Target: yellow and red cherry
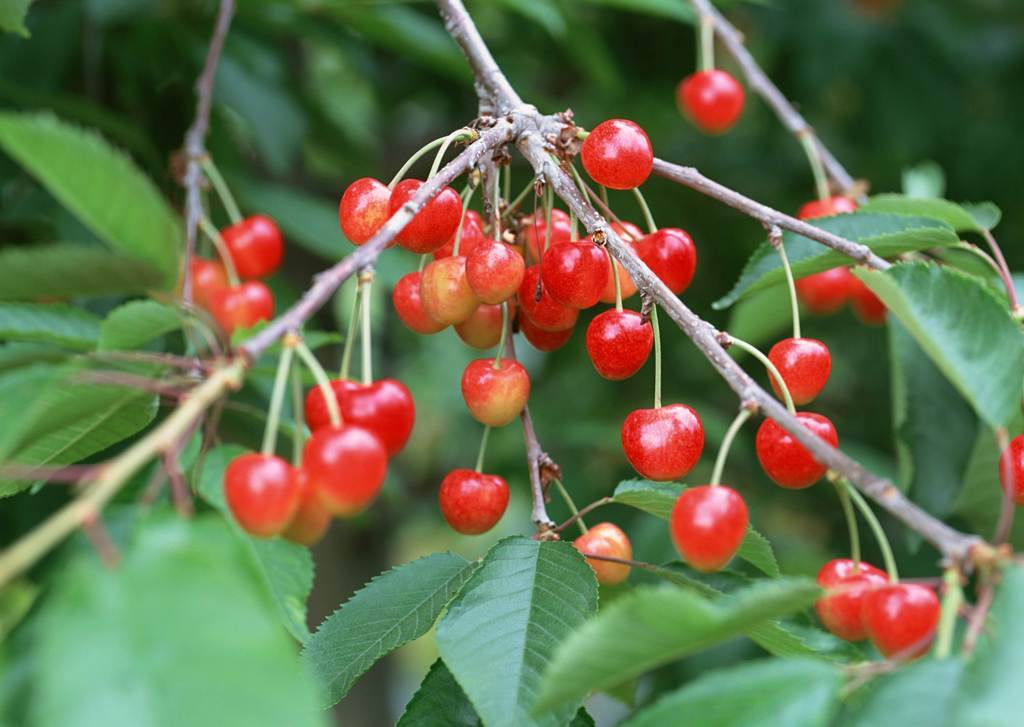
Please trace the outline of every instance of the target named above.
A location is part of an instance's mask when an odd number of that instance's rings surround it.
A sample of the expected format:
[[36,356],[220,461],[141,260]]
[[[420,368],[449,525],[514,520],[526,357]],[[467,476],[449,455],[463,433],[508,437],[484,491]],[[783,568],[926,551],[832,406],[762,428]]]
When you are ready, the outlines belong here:
[[[573,541],[573,546],[582,554],[610,557],[631,560],[633,552],[630,540],[619,527],[609,522],[602,522],[590,528]],[[599,584],[605,586],[613,586],[625,581],[631,570],[630,565],[587,557],[587,563],[594,571]]]
[[[806,448],[784,429],[771,419],[765,419],[759,428],[755,440],[755,448],[758,459],[767,476],[777,484],[788,489],[802,489],[813,485],[825,474],[827,467],[816,460]],[[809,412],[800,412],[795,416],[806,429],[833,447],[838,446],[838,437],[832,422],[825,416]]]
[[595,126],[581,144],[580,157],[585,170],[595,182],[611,189],[626,190],[636,188],[648,179],[653,167],[653,151],[649,138],[642,128],[634,122],[624,119],[609,119]]
[[[473,210],[467,210],[463,219],[461,235],[459,243],[459,254],[468,257],[477,246],[488,241],[483,229],[483,222],[479,214]],[[442,246],[433,252],[434,259],[452,256],[454,249],[456,232]]]
[[[523,219],[521,228],[520,237],[530,260],[536,262],[540,261],[545,249],[545,242],[547,227],[547,221],[543,212],[539,211]],[[568,213],[559,209],[551,209],[551,235],[547,245],[552,246],[558,244],[572,241],[571,219]]]
[[704,485],[684,490],[677,499],[670,514],[670,532],[674,545],[686,563],[700,572],[715,572],[725,567],[737,552],[746,534],[749,521],[748,509],[744,500],[734,489],[723,485]]
[[819,618],[827,630],[839,638],[852,642],[863,641],[867,636],[862,614],[862,602],[867,591],[889,584],[889,579],[885,572],[863,561],[857,563],[849,559],[834,559],[824,564],[817,575],[817,583],[829,593],[818,599],[815,606]]
[[476,309],[480,302],[470,286],[466,275],[466,258],[460,255],[431,261],[421,272],[420,283],[420,299],[426,315],[443,325],[455,325],[468,319]]
[[454,327],[457,334],[462,341],[471,347],[482,350],[491,349],[499,343],[501,335],[503,318],[501,305],[491,305],[483,304],[478,307],[469,318]]
[[698,462],[704,446],[704,432],[701,420],[693,409],[683,404],[672,404],[657,408],[633,410],[626,418],[621,429],[622,446],[627,458],[639,474],[648,479],[656,481],[670,481],[684,477]]
[[421,295],[421,271],[413,271],[399,279],[392,293],[392,301],[395,309],[401,321],[411,330],[419,334],[428,335],[436,333],[446,328],[447,324],[441,323],[429,316],[423,306]]
[[284,255],[284,244],[280,231],[272,219],[264,215],[252,215],[222,230],[221,235],[239,276],[244,279],[265,277],[276,271],[280,265]]
[[509,489],[505,480],[500,476],[481,473],[468,469],[455,469],[444,477],[439,490],[439,503],[442,514],[447,523],[457,532],[468,535],[477,535],[488,531],[497,524],[505,512],[509,499]]
[[194,256],[190,260],[190,274],[192,283],[193,299],[200,306],[208,308],[214,294],[227,288],[229,284],[225,270],[221,262]]
[[508,299],[516,293],[522,283],[526,268],[524,259],[516,249],[505,243],[486,240],[475,246],[467,255],[466,270],[467,280],[474,293],[481,302],[489,304],[498,304]]
[[[456,231],[462,215],[462,205],[461,198],[455,190],[445,185],[436,196],[427,203],[397,235],[399,245],[416,254],[432,253],[446,243]],[[419,192],[424,183],[415,179],[405,179],[398,183],[392,191],[389,201],[389,216],[393,215]]]
[[[355,245],[360,246],[369,240],[389,218],[389,206],[391,191],[386,185],[374,178],[365,177],[356,180],[347,187],[339,202],[339,225],[346,238]],[[396,244],[393,240],[390,245]]]
[[728,72],[717,69],[710,69],[696,72],[684,78],[676,88],[677,103],[681,111],[693,124],[706,133],[719,134],[728,131],[738,120],[744,107],[745,95],[742,85]]
[[589,308],[598,302],[604,290],[607,272],[607,254],[599,247],[588,241],[560,243],[551,246],[544,255],[541,267],[541,277],[545,288],[555,300],[564,305],[578,309]]
[[[787,338],[778,342],[771,348],[768,357],[778,370],[790,393],[795,405],[803,405],[809,403],[821,392],[828,380],[831,368],[831,357],[828,347],[822,342],[816,339],[802,338]],[[782,392],[774,376],[769,376],[771,384],[777,395],[781,396]]]
[[518,417],[526,405],[530,390],[529,376],[524,367],[516,361],[503,357],[496,368],[494,358],[472,360],[465,368],[461,382],[461,388],[464,400],[471,415],[482,424],[493,427],[502,427]]
[[234,458],[225,470],[223,483],[226,502],[235,519],[245,531],[258,537],[270,537],[281,533],[289,524],[300,503],[300,487],[294,468],[281,458],[271,455],[248,453]]
[[585,342],[588,354],[597,372],[603,377],[610,380],[623,380],[635,374],[646,362],[652,349],[654,338],[652,326],[635,311],[610,309],[596,316],[587,327]]
[[303,451],[302,466],[309,480],[309,484],[318,494],[323,505],[336,516],[349,517],[360,513],[375,499],[383,484],[387,467],[387,450],[378,437],[367,428],[346,423],[339,427],[328,426],[313,432]]
[[536,327],[526,316],[519,316],[519,327],[520,331],[530,344],[539,351],[549,352],[562,348],[571,337],[574,329],[570,328],[560,331],[546,331]]
[[319,495],[310,484],[308,476],[304,470],[300,468],[296,472],[300,492],[299,505],[291,521],[283,533],[284,538],[301,545],[312,546],[322,539],[329,527],[331,519],[331,514],[321,501]]

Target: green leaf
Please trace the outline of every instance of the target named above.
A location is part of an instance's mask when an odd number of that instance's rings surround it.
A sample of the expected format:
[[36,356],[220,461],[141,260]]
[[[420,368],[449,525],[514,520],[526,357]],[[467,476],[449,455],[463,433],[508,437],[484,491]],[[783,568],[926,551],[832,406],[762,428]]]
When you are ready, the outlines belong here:
[[[889,257],[906,252],[959,244],[959,238],[949,226],[942,222],[929,218],[889,214],[858,212],[813,220],[814,225],[845,238],[868,246],[880,257]],[[785,283],[785,278],[779,255],[766,240],[752,254],[732,290],[712,305],[716,309],[723,309],[753,292]],[[799,278],[838,266],[851,264],[850,258],[808,238],[786,231],[783,237],[783,243],[795,277]]]
[[13,247],[0,251],[0,300],[36,301],[50,297],[63,298],[142,293],[161,284],[162,276],[150,263],[96,246],[58,243],[43,245]]
[[69,351],[47,344],[24,342],[14,342],[6,344],[0,344],[0,374],[7,371],[24,367],[39,362],[59,363],[66,360],[73,354]]
[[476,727],[481,727],[481,722],[468,698],[442,661],[438,659],[431,667],[417,691],[407,705],[403,714],[397,723],[397,727]]
[[40,617],[36,648],[38,663],[32,705],[33,724],[72,727],[108,727],[112,725],[215,727],[237,723],[253,727],[324,725],[312,680],[301,668],[291,643],[276,623],[272,608],[254,581],[241,548],[222,522],[201,516],[193,520],[150,518],[116,569],[106,569],[92,552],[85,552],[61,570]]
[[[888,675],[878,677],[862,703],[856,705],[848,718],[842,722],[843,727],[907,727],[911,725],[927,725],[931,727],[957,727],[956,709],[958,697],[962,692],[961,687],[964,665],[960,659],[953,658],[944,660],[925,660],[905,666]],[[997,721],[988,724],[997,725],[1003,723]]]
[[453,553],[446,552],[432,554],[385,572],[375,577],[325,620],[305,644],[303,659],[321,683],[327,707],[343,699],[357,679],[382,657],[426,633],[442,611],[472,575],[476,565]]
[[903,168],[902,173],[902,190],[907,197],[916,198],[935,198],[942,197],[945,191],[946,181],[944,172],[940,165],[933,161],[924,161],[912,167]]
[[29,7],[34,0],[0,0],[0,29],[6,32],[14,33],[27,39],[30,35],[24,23]]
[[990,230],[997,226],[1001,219],[1002,213],[1000,209],[994,203],[986,201],[979,203],[971,203],[963,202],[960,206],[972,216],[978,228],[988,230]]
[[148,262],[161,274],[162,288],[169,289],[177,280],[182,234],[178,218],[153,184],[126,155],[111,146],[96,133],[64,122],[49,113],[7,113],[0,113],[0,146],[42,184],[51,194],[86,226],[109,245],[125,253]]
[[494,546],[441,620],[436,637],[441,656],[471,700],[484,723],[491,727],[566,724],[576,711],[582,695],[571,695],[559,708],[535,714],[530,713],[538,693],[543,687],[542,676],[559,644],[597,610],[597,584],[592,570],[570,544],[563,542],[539,542],[523,537],[506,538]]
[[633,13],[642,13],[656,17],[673,20],[684,23],[693,24],[696,16],[693,10],[689,5],[668,0],[589,0],[592,4],[618,8]]
[[761,581],[737,593],[713,602],[688,591],[670,587],[648,587],[638,588],[613,602],[561,644],[544,676],[544,686],[537,700],[537,708],[549,707],[580,698],[593,690],[611,687],[654,668],[747,632],[757,625],[810,605],[821,592],[811,579],[778,579]]
[[175,308],[152,301],[142,300],[127,303],[117,308],[108,315],[101,325],[98,350],[102,351],[138,349],[156,338],[181,328],[181,317]]
[[1007,424],[1017,411],[1024,379],[1024,335],[999,299],[981,281],[948,268],[921,263],[900,263],[885,271],[854,270],[856,274],[876,293],[943,373],[988,424],[995,427]]
[[308,549],[281,538],[266,539],[252,537],[242,530],[230,513],[223,495],[223,478],[225,470],[230,461],[247,450],[235,445],[215,447],[206,454],[198,486],[200,496],[216,508],[231,525],[236,536],[242,543],[267,593],[276,605],[281,623],[298,641],[305,641],[309,636],[306,620],[306,604],[313,582],[313,561]]
[[99,339],[100,319],[92,314],[65,304],[49,303],[0,303],[0,340],[40,342],[49,343],[77,350],[92,350]]
[[623,723],[623,727],[655,727],[675,723],[682,714],[688,723],[705,727],[826,727],[836,709],[841,676],[838,670],[820,661],[771,659],[757,661],[709,673],[679,689],[664,696]]
[[[936,198],[919,198],[895,194],[882,194],[871,197],[860,208],[860,212],[886,213],[929,218],[943,222],[959,232],[980,232],[993,226],[998,220],[1001,213],[993,203],[987,202],[976,205],[962,206],[948,200]],[[991,226],[981,222],[992,222]]]
[[[616,488],[612,496],[613,502],[630,506],[642,510],[662,519],[668,520],[675,502],[687,486],[672,482],[655,482],[647,480],[623,480]],[[750,526],[736,555],[771,577],[778,577],[781,573],[769,541]]]

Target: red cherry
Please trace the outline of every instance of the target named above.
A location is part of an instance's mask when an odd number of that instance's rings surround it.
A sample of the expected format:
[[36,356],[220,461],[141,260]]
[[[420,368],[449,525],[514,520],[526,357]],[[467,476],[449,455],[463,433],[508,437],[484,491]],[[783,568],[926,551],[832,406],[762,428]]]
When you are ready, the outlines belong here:
[[[773,346],[768,355],[769,360],[777,367],[796,405],[804,405],[813,400],[825,386],[831,370],[831,359],[828,347],[820,340],[805,338],[788,338],[780,341]],[[771,384],[777,395],[782,395],[774,376],[769,376]]]
[[365,177],[352,182],[346,189],[339,202],[339,224],[344,235],[355,245],[362,245],[372,237],[389,218],[389,205],[391,190],[377,179]]
[[[406,386],[397,380],[389,378],[376,381],[368,385],[346,380],[331,380],[331,386],[337,400],[343,422],[365,428],[378,437],[390,456],[397,454],[407,442],[413,428],[415,419],[415,405],[411,394]],[[307,394],[305,404],[305,418],[311,432],[330,426],[329,412],[321,388],[315,385]]]
[[310,486],[307,473],[300,468],[296,473],[300,492],[299,505],[290,523],[283,534],[286,539],[301,545],[309,546],[313,545],[321,540],[329,527],[331,519],[331,514],[324,506],[320,500],[318,493]]
[[601,313],[592,320],[587,328],[585,341],[588,354],[596,370],[602,377],[612,380],[623,380],[635,374],[645,363],[651,351],[654,339],[653,330],[649,322],[644,322],[640,314],[631,310],[616,311],[614,308]]
[[531,385],[528,374],[519,362],[506,358],[501,359],[498,369],[494,367],[495,358],[486,358],[472,361],[465,368],[461,382],[462,393],[468,409],[473,417],[482,424],[493,427],[504,426],[513,420],[521,413],[527,402]]
[[502,329],[502,310],[501,305],[480,305],[469,318],[455,326],[456,332],[461,340],[471,347],[483,350],[492,348],[499,343]]
[[743,110],[745,98],[743,87],[730,73],[717,69],[709,69],[694,73],[684,78],[676,88],[677,103],[680,109],[700,130],[710,134],[717,134],[726,132],[736,123]]
[[697,259],[696,251],[692,238],[684,231],[677,228],[662,228],[642,238],[636,246],[636,252],[640,258],[674,294],[679,295],[687,289],[694,275]]
[[859,281],[844,267],[837,267],[822,272],[810,275],[795,281],[796,290],[800,299],[811,312],[820,315],[828,315],[836,312],[849,300],[853,292],[854,283]]
[[[489,241],[485,235],[482,220],[479,214],[473,210],[467,210],[464,217],[459,247],[459,254],[468,257],[477,246]],[[442,246],[433,252],[434,259],[452,256],[454,249],[455,239],[457,230]]]
[[918,584],[897,583],[870,590],[865,593],[862,602],[862,617],[867,634],[877,649],[888,658],[910,659],[918,657],[927,651],[935,632],[941,611],[939,599],[931,589]]
[[529,317],[533,324],[538,328],[549,331],[559,331],[571,328],[576,322],[579,310],[563,305],[554,299],[543,284],[540,285],[540,300],[537,299],[538,283],[541,279],[541,273],[540,266],[534,264],[526,269],[518,291],[518,298],[520,309],[525,316]]
[[[632,548],[630,540],[620,528],[609,522],[602,522],[592,527],[573,541],[573,546],[581,553],[632,560]],[[587,562],[594,571],[600,585],[613,586],[625,581],[631,570],[630,565],[595,559],[587,558]]]
[[[307,392],[304,404],[304,419],[311,432],[331,426],[329,411],[321,387],[318,385],[313,387]],[[355,381],[336,379],[330,381],[331,388],[338,403],[340,413],[341,403],[346,397],[349,391],[359,386]],[[342,416],[343,422],[346,417]]]
[[423,306],[420,290],[421,282],[421,272],[415,271],[407,274],[400,279],[393,290],[392,297],[393,304],[400,319],[411,331],[426,335],[436,333],[447,327],[445,323],[440,323],[429,316]]
[[[429,253],[438,249],[455,233],[462,215],[462,207],[461,198],[455,190],[446,186],[416,214],[397,236],[398,243],[406,249],[417,254]],[[389,217],[393,215],[419,191],[425,182],[414,179],[406,179],[398,183],[392,191],[389,202]]]
[[222,230],[221,234],[239,276],[243,278],[261,278],[270,275],[280,266],[284,252],[284,244],[280,231],[272,219],[263,215],[252,215]]
[[622,425],[621,434],[622,445],[627,458],[639,474],[649,479],[657,481],[668,481],[678,479],[690,472],[700,458],[704,444],[704,431],[700,418],[692,408],[682,404],[672,404],[658,408],[635,410],[629,414]]
[[554,299],[564,305],[579,309],[589,308],[598,302],[605,286],[608,262],[606,253],[590,241],[562,243],[551,246],[544,255],[541,267],[541,276],[545,287]]
[[550,352],[562,347],[572,336],[573,328],[552,332],[539,329],[526,316],[519,316],[519,327],[520,331],[533,347],[541,351]]
[[851,301],[854,312],[863,323],[870,325],[882,325],[886,319],[887,309],[884,303],[859,279],[851,275],[852,281],[852,294]]
[[478,535],[490,530],[500,520],[506,509],[509,499],[509,489],[504,479],[496,475],[483,474],[469,469],[457,469],[448,473],[442,481],[439,492],[439,503],[442,514],[449,525],[457,532],[468,535]]
[[200,306],[207,307],[214,294],[228,287],[228,282],[225,270],[222,263],[194,256],[190,260],[190,274],[192,283],[193,299]]
[[[780,426],[770,419],[765,419],[758,430],[755,442],[757,457],[766,474],[777,484],[788,489],[800,489],[808,487],[816,482],[825,474],[827,467],[817,462],[806,448]],[[795,415],[804,427],[833,447],[838,446],[838,438],[835,428],[829,419],[819,414],[807,412],[800,412]]]
[[305,445],[303,456],[303,466],[309,479],[309,486],[318,492],[322,504],[336,516],[353,516],[367,507],[377,495],[383,483],[387,466],[387,451],[378,437],[366,428],[346,423],[339,427],[326,427],[315,431]]
[[721,485],[703,485],[684,490],[677,499],[670,516],[670,532],[675,547],[686,562],[695,569],[702,572],[714,572],[724,567],[736,553],[745,537],[749,519],[747,507],[742,497],[732,488]]
[[279,534],[287,527],[299,505],[300,487],[293,467],[282,459],[272,455],[249,453],[234,458],[224,472],[224,493],[228,506],[237,522],[250,534],[260,537],[268,537]]
[[431,262],[422,271],[420,281],[420,299],[425,313],[437,322],[447,325],[458,324],[468,319],[479,305],[479,301],[469,285],[466,273],[466,257],[460,256],[442,258]]
[[849,559],[834,559],[824,564],[817,575],[817,583],[831,593],[818,599],[815,606],[819,618],[825,627],[834,635],[847,641],[854,642],[864,640],[867,636],[862,616],[862,601],[867,591],[885,585],[889,582],[886,573],[862,561],[858,564]]
[[272,293],[261,281],[246,281],[235,287],[228,287],[213,293],[209,303],[209,312],[225,332],[230,336],[237,328],[250,328],[259,322],[268,320],[273,316],[274,304]]
[[649,176],[653,167],[653,151],[649,138],[642,128],[634,122],[623,119],[609,119],[598,124],[583,141],[580,152],[581,161],[588,174],[599,184],[612,189],[625,190],[640,186]]
[[[539,261],[545,248],[545,241],[547,226],[546,218],[543,212],[538,211],[533,215],[524,218],[521,224],[521,235],[522,241],[532,261]],[[571,241],[571,219],[568,213],[559,209],[551,209],[551,231],[550,246]]]
[[999,472],[1001,485],[1005,493],[1010,494],[1015,504],[1024,506],[1024,435],[1019,435],[1012,439],[1007,447],[1001,454],[999,464]]
[[797,214],[798,218],[802,220],[808,220],[832,216],[840,214],[854,212],[858,206],[854,200],[841,195],[837,195],[821,200],[812,200],[801,206]]
[[519,252],[509,244],[484,241],[468,253],[466,268],[467,279],[471,288],[480,301],[491,304],[501,303],[515,294],[522,282],[525,271],[525,262]]

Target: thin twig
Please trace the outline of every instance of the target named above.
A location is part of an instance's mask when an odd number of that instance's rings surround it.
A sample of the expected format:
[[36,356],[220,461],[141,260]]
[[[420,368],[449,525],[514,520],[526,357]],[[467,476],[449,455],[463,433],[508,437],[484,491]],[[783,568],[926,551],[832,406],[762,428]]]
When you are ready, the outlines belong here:
[[1011,310],[1015,315],[1019,312],[1021,307],[1018,298],[1014,282],[1009,268],[1000,246],[988,229],[982,229],[982,235],[992,252],[996,262],[996,269],[1006,289],[1007,294],[1009,301]]
[[614,502],[613,498],[609,497],[604,497],[585,506],[565,521],[553,529],[556,532],[561,532],[578,520],[590,513],[592,511],[600,507]]

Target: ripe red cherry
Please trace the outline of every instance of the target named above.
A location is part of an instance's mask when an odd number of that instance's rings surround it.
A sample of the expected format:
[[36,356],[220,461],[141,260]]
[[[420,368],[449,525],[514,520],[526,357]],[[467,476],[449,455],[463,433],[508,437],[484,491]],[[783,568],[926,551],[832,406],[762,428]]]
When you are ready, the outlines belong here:
[[239,276],[243,278],[259,278],[269,276],[280,266],[284,251],[284,244],[280,231],[272,219],[263,215],[252,215],[222,230],[221,235]]
[[[397,454],[406,444],[413,428],[415,419],[415,405],[411,394],[405,385],[394,379],[387,378],[376,381],[368,385],[346,380],[331,380],[331,386],[338,403],[343,422],[365,428],[378,437],[390,456]],[[307,394],[304,408],[306,422],[312,432],[330,426],[329,412],[321,388],[315,385]]]
[[672,404],[658,408],[633,410],[626,418],[621,429],[621,441],[627,458],[638,473],[649,479],[657,481],[668,481],[682,478],[693,468],[699,459],[704,445],[704,432],[701,420],[693,409],[683,404]]
[[[831,366],[831,359],[828,347],[820,340],[805,338],[788,338],[780,341],[773,346],[768,355],[769,360],[777,367],[796,405],[804,405],[813,400],[824,387],[829,377]],[[782,395],[774,376],[770,376],[771,384],[777,395]]]
[[518,291],[519,307],[523,314],[528,317],[537,328],[549,331],[559,331],[571,328],[576,322],[578,315],[578,310],[561,304],[553,298],[544,285],[540,284],[540,300],[537,299],[538,283],[541,279],[540,266],[534,265],[527,268]]
[[918,584],[897,583],[866,591],[862,601],[862,617],[867,634],[877,649],[888,658],[913,659],[926,652],[935,633],[941,610],[939,599],[931,589]]
[[854,312],[863,323],[870,325],[882,325],[886,319],[887,309],[884,303],[859,279],[851,275],[852,281],[852,288],[851,301]]
[[732,488],[721,485],[704,485],[684,490],[678,498],[670,515],[670,532],[675,547],[686,562],[696,570],[704,572],[718,571],[730,561],[739,548],[745,536],[749,520],[747,507],[742,497]]
[[572,337],[573,328],[552,332],[539,329],[526,316],[519,316],[519,327],[520,331],[531,345],[540,351],[549,352],[559,349]]
[[800,299],[811,312],[820,315],[835,313],[850,299],[853,293],[854,284],[860,282],[844,267],[837,267],[825,271],[807,276],[795,281],[796,290]]
[[303,456],[303,466],[309,479],[309,484],[319,495],[322,504],[336,516],[353,516],[364,510],[377,495],[383,483],[387,466],[387,451],[378,437],[366,428],[346,423],[339,427],[326,427],[315,431],[305,445]]
[[561,243],[551,246],[544,255],[541,267],[541,275],[544,286],[554,299],[564,305],[579,309],[589,308],[598,302],[605,286],[608,262],[606,253],[590,241]]
[[331,514],[324,506],[320,500],[318,493],[310,486],[307,473],[301,467],[296,473],[300,491],[299,505],[290,523],[283,534],[286,539],[301,545],[310,546],[320,541],[329,527],[331,519]]
[[[539,211],[532,215],[524,218],[521,224],[521,239],[532,261],[539,261],[545,248],[545,241],[547,226],[546,215]],[[554,245],[571,241],[571,219],[568,213],[559,209],[551,209],[551,236],[549,245]]]
[[525,272],[525,262],[519,252],[510,245],[501,242],[485,241],[476,246],[467,256],[466,271],[468,283],[478,299],[484,303],[495,304],[503,302],[515,294],[522,282]]
[[468,319],[479,305],[479,301],[469,285],[466,273],[466,257],[460,256],[442,258],[431,262],[422,271],[420,281],[420,299],[426,314],[437,322],[447,325],[458,324]]
[[[581,554],[613,557],[623,559],[632,559],[632,548],[630,540],[620,528],[609,522],[602,522],[592,527],[573,541],[573,545]],[[629,565],[590,558],[586,561],[594,571],[599,583],[606,586],[613,586],[625,581],[631,570]]]
[[[760,463],[765,472],[776,484],[789,489],[802,489],[815,483],[825,474],[827,467],[817,462],[805,447],[771,419],[765,419],[758,430],[755,442],[756,452]],[[799,412],[796,416],[804,427],[833,447],[838,446],[838,438],[835,428],[829,419],[819,414],[807,412]]]
[[501,359],[498,368],[494,368],[495,358],[476,359],[468,364],[464,371],[461,382],[462,394],[468,409],[473,417],[482,424],[494,427],[504,426],[516,418],[522,411],[528,400],[530,388],[530,379],[524,367],[516,361],[506,358]]
[[[459,245],[459,254],[468,257],[477,246],[489,240],[484,234],[483,223],[479,214],[473,210],[467,210],[462,223],[462,230]],[[457,230],[442,246],[433,252],[434,259],[452,256],[454,249],[455,239]]]
[[455,330],[461,340],[471,347],[483,350],[492,348],[498,344],[500,340],[502,325],[502,312],[501,305],[480,305],[468,319],[456,325]]
[[886,573],[873,566],[862,561],[858,564],[849,559],[834,559],[824,564],[817,575],[817,582],[822,588],[833,592],[817,600],[815,607],[819,618],[824,626],[834,635],[848,641],[854,642],[864,640],[867,636],[862,616],[862,601],[868,590],[886,585],[889,581]]
[[1001,454],[999,464],[999,472],[1001,484],[1004,491],[1011,496],[1015,504],[1024,506],[1024,435],[1019,435],[1012,439],[1007,447]]
[[237,457],[231,461],[224,473],[224,492],[227,503],[234,517],[241,527],[249,533],[259,537],[268,537],[279,534],[287,527],[299,505],[300,487],[293,467],[282,459],[272,455],[249,453]]
[[442,481],[439,492],[439,502],[442,515],[450,526],[457,532],[468,535],[479,535],[489,530],[499,521],[506,510],[509,498],[509,489],[504,479],[496,475],[483,474],[469,469],[457,469],[448,473]]
[[346,189],[339,202],[339,224],[344,235],[355,245],[361,245],[368,241],[389,218],[389,205],[391,190],[377,179],[365,177],[352,182]]
[[687,289],[694,275],[697,259],[696,251],[692,238],[683,230],[676,228],[662,228],[642,238],[636,246],[636,252],[641,259],[674,294],[679,295]]
[[676,93],[677,103],[681,111],[700,129],[706,133],[715,134],[727,132],[736,122],[743,111],[745,97],[743,86],[730,74],[717,68],[695,72],[687,77],[677,86]]
[[640,314],[631,310],[618,311],[613,308],[596,316],[588,325],[585,341],[588,354],[597,372],[603,377],[610,380],[623,380],[635,374],[645,363],[651,351],[653,343],[653,330],[649,322],[644,322]]
[[634,122],[623,119],[609,119],[597,125],[583,141],[580,152],[581,161],[588,174],[599,184],[612,189],[625,190],[638,187],[648,178],[653,167],[653,151],[649,138],[642,128]]
[[230,336],[237,328],[250,328],[259,322],[268,320],[273,316],[274,304],[272,293],[261,281],[246,281],[235,287],[228,287],[215,292],[210,299],[208,310],[224,331]]
[[[462,215],[462,207],[461,198],[455,190],[446,186],[416,214],[397,236],[398,243],[406,249],[417,254],[430,253],[441,247],[455,233]],[[389,217],[394,214],[420,190],[424,183],[415,179],[406,179],[398,183],[392,191],[389,202]]]
[[427,335],[436,333],[446,328],[447,324],[441,323],[430,317],[424,309],[421,297],[421,272],[415,271],[407,274],[398,281],[392,293],[392,302],[401,321],[411,330],[417,333]]
[[802,220],[808,220],[848,213],[855,211],[858,205],[854,200],[841,195],[837,195],[821,200],[812,200],[801,206],[797,214],[798,218]]
[[190,274],[192,283],[193,299],[200,306],[207,307],[214,294],[228,287],[228,282],[225,270],[222,264],[216,261],[193,256],[190,260]]

